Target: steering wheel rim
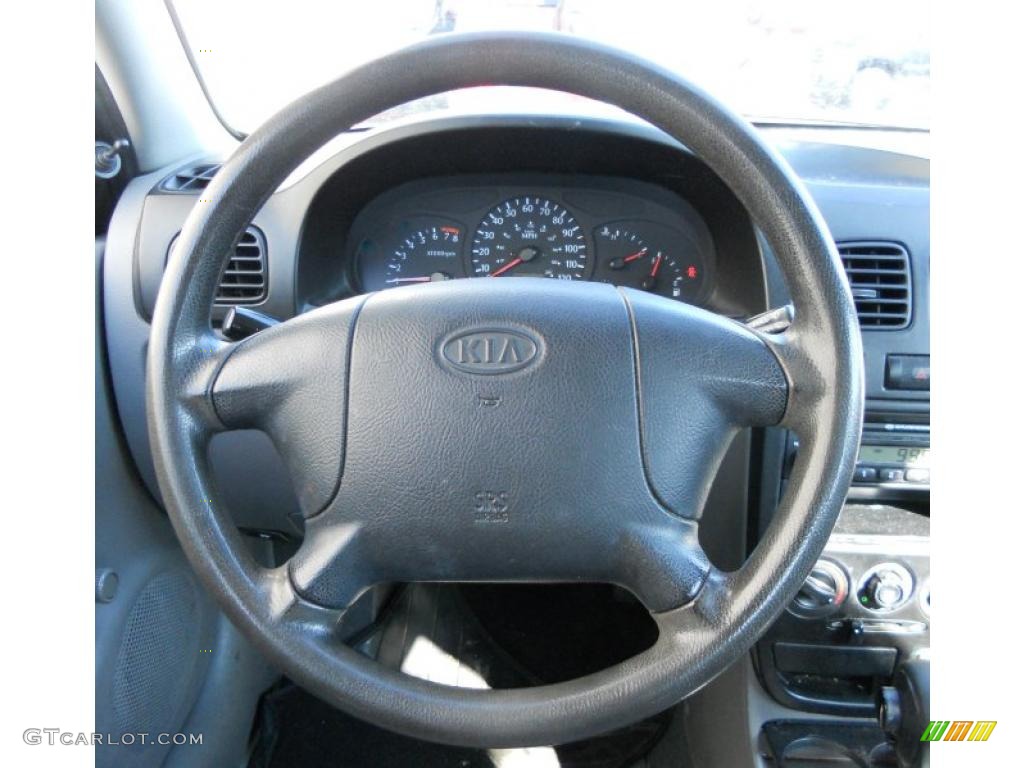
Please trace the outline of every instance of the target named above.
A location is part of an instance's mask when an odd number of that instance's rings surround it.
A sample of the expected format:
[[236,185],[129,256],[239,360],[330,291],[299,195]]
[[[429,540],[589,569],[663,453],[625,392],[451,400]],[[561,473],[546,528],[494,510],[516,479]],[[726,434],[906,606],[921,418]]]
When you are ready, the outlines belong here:
[[[749,648],[792,598],[827,541],[850,483],[859,443],[863,404],[862,352],[853,301],[827,227],[800,181],[749,124],[679,76],[611,48],[550,33],[486,33],[438,37],[366,65],[292,103],[251,135],[227,161],[190,214],[169,262],[153,317],[148,363],[147,406],[150,439],[159,485],[176,533],[195,570],[234,623],[286,674],[325,700],[376,724],[417,737],[468,746],[510,747],[560,743],[601,733],[663,710],[701,687]],[[309,402],[279,396],[282,376],[268,376],[266,349],[309,373],[305,398],[346,402],[353,396],[349,380],[356,358],[323,366],[324,343],[358,349],[355,332],[400,307],[400,299],[359,299],[297,318],[267,343],[226,344],[211,331],[210,312],[225,253],[266,200],[300,162],[344,129],[410,100],[478,84],[545,87],[604,101],[636,114],[685,144],[717,173],[743,203],[775,253],[792,295],[796,319],[786,332],[769,338],[689,308],[648,305],[638,296],[591,292],[588,298],[603,306],[626,305],[633,336],[671,334],[670,323],[682,322],[722,343],[760,384],[781,373],[784,399],[770,413],[738,415],[739,425],[776,422],[797,432],[802,448],[782,501],[764,538],[739,572],[725,574],[697,560],[669,563],[686,571],[686,599],[676,605],[649,591],[660,633],[655,646],[621,664],[577,680],[529,689],[490,691],[447,688],[385,669],[338,642],[331,632],[337,606],[312,603],[318,584],[297,590],[302,568],[263,569],[248,556],[238,533],[219,506],[205,455],[212,434],[245,423],[249,411],[276,402],[271,426],[286,444],[294,435],[283,422]],[[345,415],[328,417],[308,442],[327,441],[343,466],[348,426]],[[523,278],[520,286],[502,288],[510,306],[557,290]],[[338,491],[311,483],[298,489],[311,508]],[[444,299],[478,308],[482,288],[465,286]],[[680,523],[672,535],[696,535]]]

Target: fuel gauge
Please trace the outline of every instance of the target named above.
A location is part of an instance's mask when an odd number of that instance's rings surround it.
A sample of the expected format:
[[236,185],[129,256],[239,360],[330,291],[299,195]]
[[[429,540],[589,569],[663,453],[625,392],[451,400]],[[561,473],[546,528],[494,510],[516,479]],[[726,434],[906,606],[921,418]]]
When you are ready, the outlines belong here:
[[630,287],[684,301],[693,301],[700,293],[704,269],[700,259],[693,254],[687,239],[681,236],[673,237],[671,230],[657,225],[643,226],[643,221],[629,228],[610,223],[595,230],[597,261],[596,279],[618,286]]

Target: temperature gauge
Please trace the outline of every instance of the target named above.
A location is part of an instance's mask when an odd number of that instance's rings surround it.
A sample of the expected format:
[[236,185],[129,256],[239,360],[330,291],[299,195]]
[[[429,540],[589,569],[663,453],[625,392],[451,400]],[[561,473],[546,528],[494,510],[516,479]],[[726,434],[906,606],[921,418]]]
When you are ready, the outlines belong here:
[[619,286],[631,287],[684,301],[694,301],[700,292],[704,276],[704,262],[695,255],[689,240],[663,227],[636,222],[635,226],[605,225],[594,231],[597,257],[596,279]]

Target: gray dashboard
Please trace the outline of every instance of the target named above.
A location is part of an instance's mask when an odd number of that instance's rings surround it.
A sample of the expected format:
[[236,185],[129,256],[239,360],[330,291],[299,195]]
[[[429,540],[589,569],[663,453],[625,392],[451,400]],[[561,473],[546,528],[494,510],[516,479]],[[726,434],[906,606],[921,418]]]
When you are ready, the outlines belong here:
[[[459,228],[458,252],[447,257],[452,277],[474,274],[474,237],[495,207],[513,200],[546,201],[570,213],[578,226],[587,257],[575,278],[617,280],[626,272],[609,268],[616,254],[598,239],[603,226],[627,232],[647,227],[641,239],[685,250],[683,269],[699,266],[700,288],[680,298],[739,319],[785,303],[787,294],[773,258],[758,237],[757,228],[727,188],[699,160],[655,129],[638,123],[556,117],[440,117],[342,136],[338,149],[275,193],[252,222],[266,242],[265,293],[256,308],[281,320],[323,303],[384,285],[394,253],[410,235],[446,225]],[[928,391],[893,391],[885,386],[886,355],[928,355],[929,161],[909,154],[821,140],[810,130],[803,139],[780,141],[777,146],[803,178],[822,211],[837,241],[895,242],[909,253],[913,303],[908,326],[897,330],[864,330],[869,417],[928,418]],[[210,158],[186,158],[182,162],[132,181],[122,197],[110,226],[103,272],[103,309],[114,393],[127,444],[147,486],[158,497],[146,435],[144,381],[149,318],[172,241],[203,191],[172,191],[161,186],[177,170]],[[259,433],[243,432],[219,436],[211,448],[211,461],[235,521],[245,528],[299,535],[302,528],[289,484],[271,443]],[[646,271],[654,265],[655,246],[641,260]],[[514,255],[488,267],[502,269]]]

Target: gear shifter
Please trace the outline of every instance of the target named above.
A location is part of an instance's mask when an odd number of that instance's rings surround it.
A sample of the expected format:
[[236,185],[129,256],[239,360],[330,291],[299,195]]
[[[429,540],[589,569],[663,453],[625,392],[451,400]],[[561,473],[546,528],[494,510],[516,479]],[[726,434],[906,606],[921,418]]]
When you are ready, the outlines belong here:
[[928,660],[916,659],[899,664],[893,676],[892,685],[883,687],[879,696],[879,723],[887,738],[894,745],[900,767],[915,768],[928,764],[927,742],[921,742],[921,736],[929,723],[930,707],[930,664]]

